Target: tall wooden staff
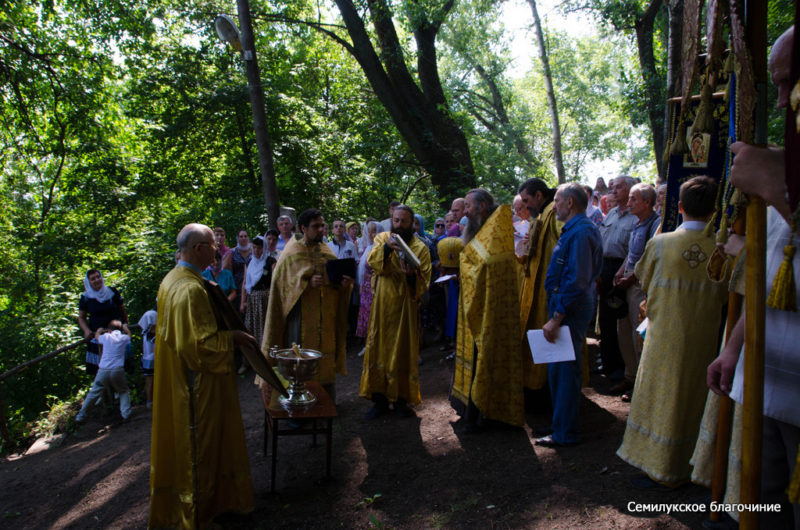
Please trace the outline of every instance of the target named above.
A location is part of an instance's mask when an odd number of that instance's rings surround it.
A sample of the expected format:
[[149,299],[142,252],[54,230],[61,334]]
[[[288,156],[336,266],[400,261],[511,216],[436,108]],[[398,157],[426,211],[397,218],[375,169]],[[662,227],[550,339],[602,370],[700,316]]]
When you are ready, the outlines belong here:
[[[766,205],[762,198],[751,196],[747,207],[746,262],[745,330],[744,377],[747,383],[744,387],[743,408],[741,499],[742,504],[754,504],[760,501],[763,410],[764,344],[766,285]],[[742,138],[758,145],[766,145],[766,95],[767,79],[766,56],[766,24],[767,2],[746,2],[745,41],[752,60],[753,70],[753,80],[757,96],[754,118],[742,112],[742,119],[754,121],[755,126],[748,129],[755,132],[752,138]],[[758,528],[758,511],[743,511],[740,516],[740,528],[745,530]],[[733,23],[733,32],[738,24]],[[735,10],[732,5],[732,19]]]

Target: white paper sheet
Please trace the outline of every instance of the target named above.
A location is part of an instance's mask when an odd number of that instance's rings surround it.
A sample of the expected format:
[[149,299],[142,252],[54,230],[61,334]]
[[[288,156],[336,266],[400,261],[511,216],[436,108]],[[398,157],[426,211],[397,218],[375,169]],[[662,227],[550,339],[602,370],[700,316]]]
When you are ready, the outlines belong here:
[[442,283],[454,278],[458,277],[454,274],[450,274],[450,275],[441,276],[434,281],[434,283]]
[[645,318],[636,329],[636,330],[642,338],[644,338],[649,324],[649,319]]
[[551,343],[546,340],[541,329],[527,331],[527,336],[532,354],[534,364],[544,364],[575,360],[575,354],[568,326],[561,326],[555,343]]

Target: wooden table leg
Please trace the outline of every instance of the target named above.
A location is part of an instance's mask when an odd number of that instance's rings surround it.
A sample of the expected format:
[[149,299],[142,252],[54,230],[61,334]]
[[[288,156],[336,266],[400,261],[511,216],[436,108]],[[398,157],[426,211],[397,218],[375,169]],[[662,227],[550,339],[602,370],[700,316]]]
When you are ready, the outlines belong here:
[[275,417],[273,425],[271,425],[272,429],[272,454],[271,477],[271,492],[275,492],[275,487],[276,471],[277,463],[278,441],[279,419]]
[[264,413],[264,458],[267,458],[267,447],[269,444],[269,431],[271,430],[269,427],[269,413],[265,408]]

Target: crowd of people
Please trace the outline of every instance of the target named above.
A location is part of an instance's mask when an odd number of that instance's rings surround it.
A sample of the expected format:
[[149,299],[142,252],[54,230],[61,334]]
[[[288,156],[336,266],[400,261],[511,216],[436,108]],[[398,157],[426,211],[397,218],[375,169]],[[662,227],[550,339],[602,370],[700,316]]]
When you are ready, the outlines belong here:
[[[552,189],[535,177],[520,185],[511,205],[502,205],[484,188],[453,199],[448,213],[435,217],[433,233],[426,233],[424,218],[407,205],[392,201],[387,219],[332,220],[330,234],[323,211],[311,208],[296,216],[281,215],[274,229],[252,239],[240,229],[233,248],[227,247],[224,229],[188,224],[178,236],[177,264],[160,285],[154,341],[156,382],[154,387],[150,525],[160,527],[193,522],[202,527],[220,512],[252,510],[252,487],[232,367],[234,346],[260,347],[262,352],[295,344],[322,352],[318,381],[336,402],[336,377],[346,374],[347,340],[363,343],[359,395],[372,403],[364,418],[369,422],[386,415],[409,417],[424,397],[419,381],[420,348],[427,336],[452,360],[450,400],[465,435],[504,425],[521,427],[526,421],[526,406],[552,410],[552,424],[538,427],[537,446],[563,448],[580,444],[579,403],[590,370],[603,374],[609,391],[632,405],[618,456],[644,473],[632,481],[637,488],[670,490],[691,481],[708,389],[741,399],[742,373],[739,356],[744,332],[739,324],[719,357],[728,290],[727,277],[711,280],[705,269],[717,248],[711,221],[718,197],[717,183],[707,176],[692,177],[680,185],[678,205],[683,222],[675,231],[660,234],[665,190],[623,175],[591,188],[570,182]],[[767,314],[767,323],[781,335],[767,344],[767,389],[777,394],[767,399],[765,435],[771,445],[765,458],[764,502],[784,503],[783,523],[798,525],[798,509],[791,509],[785,494],[800,444],[796,378],[800,361],[792,345],[800,328],[796,314]],[[128,341],[122,298],[104,285],[99,271],[89,271],[81,304],[80,328],[112,354],[112,368],[91,349],[86,358],[100,365],[90,397],[96,399],[105,385],[127,396],[117,377],[119,353]],[[784,194],[756,183],[783,176],[772,151],[734,145],[738,155],[732,176],[750,194],[763,194],[776,211],[770,218],[768,270],[776,271],[784,247],[796,240]],[[203,277],[217,283],[245,318],[249,333],[221,329],[203,285]],[[546,342],[567,344],[570,360],[538,364],[527,331],[540,330]],[[773,80],[784,94],[781,47],[776,43],[770,63]],[[599,358],[586,356],[586,332],[600,337]],[[723,249],[736,257],[741,247],[731,243]],[[200,472],[195,463],[204,461],[212,473]],[[123,418],[129,413],[129,403],[120,399]],[[800,269],[798,257],[789,257],[789,265]]]

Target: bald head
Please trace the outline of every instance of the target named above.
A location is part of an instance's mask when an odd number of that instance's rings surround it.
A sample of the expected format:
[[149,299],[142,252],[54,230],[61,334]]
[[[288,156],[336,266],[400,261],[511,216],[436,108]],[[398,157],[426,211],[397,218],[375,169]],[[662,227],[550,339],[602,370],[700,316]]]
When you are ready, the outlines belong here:
[[179,233],[177,237],[177,244],[182,260],[186,261],[202,269],[206,267],[213,261],[216,248],[213,231],[207,226],[196,223],[192,223],[185,226]]
[[768,67],[773,84],[778,88],[778,99],[776,104],[777,108],[784,108],[788,106],[790,92],[792,87],[790,83],[792,47],[794,38],[794,26],[792,26],[777,39],[773,45],[769,58]]
[[526,207],[522,199],[521,195],[518,194],[514,197],[512,206],[514,214],[521,220],[526,220],[530,218],[530,213]]
[[451,207],[451,212],[453,213],[455,222],[459,222],[464,215],[465,205],[465,198],[457,198],[452,201]]

